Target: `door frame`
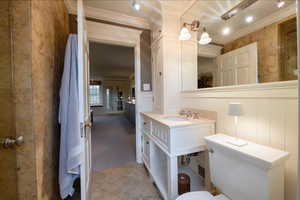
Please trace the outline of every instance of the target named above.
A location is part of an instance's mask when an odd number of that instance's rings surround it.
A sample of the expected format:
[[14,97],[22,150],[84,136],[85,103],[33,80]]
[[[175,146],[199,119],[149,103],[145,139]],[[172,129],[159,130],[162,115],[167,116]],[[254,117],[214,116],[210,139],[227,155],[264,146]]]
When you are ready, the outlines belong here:
[[90,41],[121,46],[134,47],[135,78],[135,82],[136,112],[136,163],[142,163],[142,146],[141,119],[140,112],[145,110],[140,106],[143,106],[143,97],[141,89],[141,69],[140,46],[140,36],[142,32],[141,30],[132,29],[108,24],[101,23],[99,22],[87,21],[87,36],[90,43]]

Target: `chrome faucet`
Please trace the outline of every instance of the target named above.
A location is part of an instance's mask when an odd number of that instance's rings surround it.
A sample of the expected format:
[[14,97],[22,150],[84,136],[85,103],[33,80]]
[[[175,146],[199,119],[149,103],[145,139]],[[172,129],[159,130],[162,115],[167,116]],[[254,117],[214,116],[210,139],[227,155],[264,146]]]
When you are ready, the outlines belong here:
[[192,111],[187,111],[187,115],[186,113],[187,118],[193,118],[193,114]]

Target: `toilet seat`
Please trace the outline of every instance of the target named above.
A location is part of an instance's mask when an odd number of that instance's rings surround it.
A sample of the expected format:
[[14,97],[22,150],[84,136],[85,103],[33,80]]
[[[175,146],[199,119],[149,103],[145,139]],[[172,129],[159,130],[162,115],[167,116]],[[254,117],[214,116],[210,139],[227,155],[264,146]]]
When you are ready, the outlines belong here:
[[205,191],[198,191],[194,192],[191,192],[185,193],[177,198],[176,200],[213,200],[214,196],[212,196],[209,192]]
[[224,195],[222,194],[215,196],[211,195],[209,192],[205,191],[195,191],[197,192],[192,192],[186,193],[178,197],[176,200],[231,200],[229,199]]

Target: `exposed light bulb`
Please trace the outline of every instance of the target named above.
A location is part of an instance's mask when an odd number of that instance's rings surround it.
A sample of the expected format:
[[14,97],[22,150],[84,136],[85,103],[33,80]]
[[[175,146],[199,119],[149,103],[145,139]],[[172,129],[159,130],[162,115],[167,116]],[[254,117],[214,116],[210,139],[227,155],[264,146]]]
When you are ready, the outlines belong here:
[[230,29],[231,28],[227,27],[225,28],[224,28],[222,32],[224,36],[225,35],[228,35],[230,33]]
[[247,16],[245,19],[245,20],[247,23],[251,23],[253,20],[253,16]]
[[180,32],[179,39],[180,40],[189,40],[191,37],[191,35],[187,27],[183,26]]
[[135,10],[139,11],[140,9],[140,4],[137,3],[135,4],[134,5]]
[[204,27],[203,32],[201,35],[199,42],[199,44],[204,45],[209,44],[212,40],[212,39],[209,35],[205,28]]
[[133,0],[133,4],[132,2],[133,8],[137,11],[139,11],[141,7],[141,6],[137,0]]
[[281,0],[279,0],[277,3],[277,7],[280,8],[284,6],[285,5],[285,1]]

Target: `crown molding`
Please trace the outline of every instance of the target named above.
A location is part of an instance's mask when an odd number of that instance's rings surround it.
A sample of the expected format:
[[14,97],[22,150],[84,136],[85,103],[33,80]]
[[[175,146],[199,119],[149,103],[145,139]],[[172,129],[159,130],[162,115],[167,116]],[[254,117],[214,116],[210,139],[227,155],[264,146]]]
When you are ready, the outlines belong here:
[[[150,25],[148,21],[148,20],[145,19],[140,17],[136,17],[108,10],[86,6],[85,7],[84,6],[85,10],[86,17],[102,20],[111,22],[125,25],[129,26],[133,26],[139,28],[146,29],[150,29]],[[77,3],[72,0],[64,0],[66,6],[70,15],[71,14],[77,15],[77,9],[76,4]]]

